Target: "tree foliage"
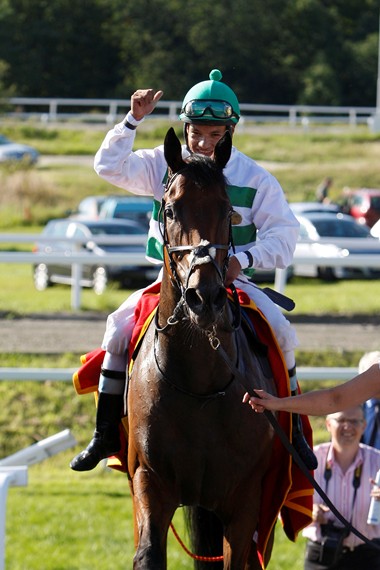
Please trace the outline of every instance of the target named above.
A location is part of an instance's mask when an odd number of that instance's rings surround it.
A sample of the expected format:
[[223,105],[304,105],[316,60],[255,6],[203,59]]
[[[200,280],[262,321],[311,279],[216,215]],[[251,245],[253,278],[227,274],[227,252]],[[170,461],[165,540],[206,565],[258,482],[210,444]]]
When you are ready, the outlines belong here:
[[151,87],[164,90],[166,99],[180,100],[193,84],[207,78],[211,68],[220,68],[227,83],[233,87],[242,102],[294,104],[299,103],[337,105],[375,105],[376,89],[379,13],[378,0],[255,0],[219,0],[213,3],[196,0],[80,0],[0,0],[0,59],[3,63],[0,87],[3,95],[11,90],[20,96],[126,98],[138,87]]

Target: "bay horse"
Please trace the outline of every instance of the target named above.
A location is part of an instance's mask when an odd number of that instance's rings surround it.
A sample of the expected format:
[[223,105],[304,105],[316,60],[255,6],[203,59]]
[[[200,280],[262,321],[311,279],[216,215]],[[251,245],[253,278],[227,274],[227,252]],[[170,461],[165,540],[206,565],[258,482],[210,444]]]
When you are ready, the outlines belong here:
[[[197,512],[192,527],[195,536],[204,530],[200,526],[205,517],[211,521],[210,533],[203,534],[203,542],[216,533],[217,539],[212,548],[215,555],[223,554],[223,562],[196,562],[198,568],[222,568],[226,570],[261,569],[253,538],[258,522],[262,482],[269,464],[274,434],[264,415],[255,413],[242,403],[243,393],[259,387],[276,394],[274,379],[261,366],[258,356],[251,351],[249,338],[236,321],[236,310],[228,301],[224,283],[231,244],[231,217],[233,213],[227,193],[223,169],[230,157],[232,141],[228,131],[216,146],[213,159],[195,155],[184,161],[181,155],[181,143],[171,128],[165,137],[164,152],[168,167],[168,181],[165,188],[162,207],[164,250],[164,269],[156,318],[151,322],[135,360],[129,383],[128,406],[129,429],[128,444],[128,469],[134,509],[136,550],[133,566],[134,570],[167,568],[166,553],[167,534],[173,515],[180,505]],[[230,360],[244,375],[236,379],[216,349],[219,342]]]

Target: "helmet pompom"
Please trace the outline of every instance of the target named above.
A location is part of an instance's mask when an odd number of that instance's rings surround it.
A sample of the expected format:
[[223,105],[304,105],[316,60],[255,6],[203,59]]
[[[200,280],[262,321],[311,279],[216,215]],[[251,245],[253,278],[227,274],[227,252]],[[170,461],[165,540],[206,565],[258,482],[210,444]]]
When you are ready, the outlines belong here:
[[217,69],[213,69],[210,73],[209,76],[210,80],[219,81],[221,81],[222,77],[222,75],[221,71]]

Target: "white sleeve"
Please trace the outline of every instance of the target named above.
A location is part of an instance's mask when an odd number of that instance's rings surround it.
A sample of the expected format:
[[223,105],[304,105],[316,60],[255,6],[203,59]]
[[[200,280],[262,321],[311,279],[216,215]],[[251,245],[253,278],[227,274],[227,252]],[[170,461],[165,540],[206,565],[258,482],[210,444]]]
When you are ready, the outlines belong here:
[[136,130],[132,130],[126,127],[123,123],[119,123],[107,133],[103,142],[95,156],[94,163],[94,168],[98,175],[114,185],[135,194],[148,195],[153,195],[156,188],[159,187],[166,168],[165,161],[161,147],[154,149],[141,150],[134,152],[132,151],[135,138]]
[[268,175],[259,186],[254,200],[252,213],[254,222],[258,231],[257,240],[254,246],[249,250],[253,257],[254,261],[253,267],[268,269],[277,268],[284,268],[288,266],[292,263],[293,256],[299,233],[299,223],[291,210],[280,185],[276,179],[268,173]]

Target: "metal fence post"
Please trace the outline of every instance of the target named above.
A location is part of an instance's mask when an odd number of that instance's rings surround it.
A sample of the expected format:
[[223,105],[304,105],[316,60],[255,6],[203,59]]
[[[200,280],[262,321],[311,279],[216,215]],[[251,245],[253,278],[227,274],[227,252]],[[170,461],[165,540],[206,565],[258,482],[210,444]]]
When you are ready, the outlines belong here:
[[10,485],[15,486],[26,486],[27,482],[28,468],[25,466],[18,466],[14,467],[6,467],[0,468],[0,570],[4,570],[5,566],[5,541],[6,519],[6,505],[8,489]]

